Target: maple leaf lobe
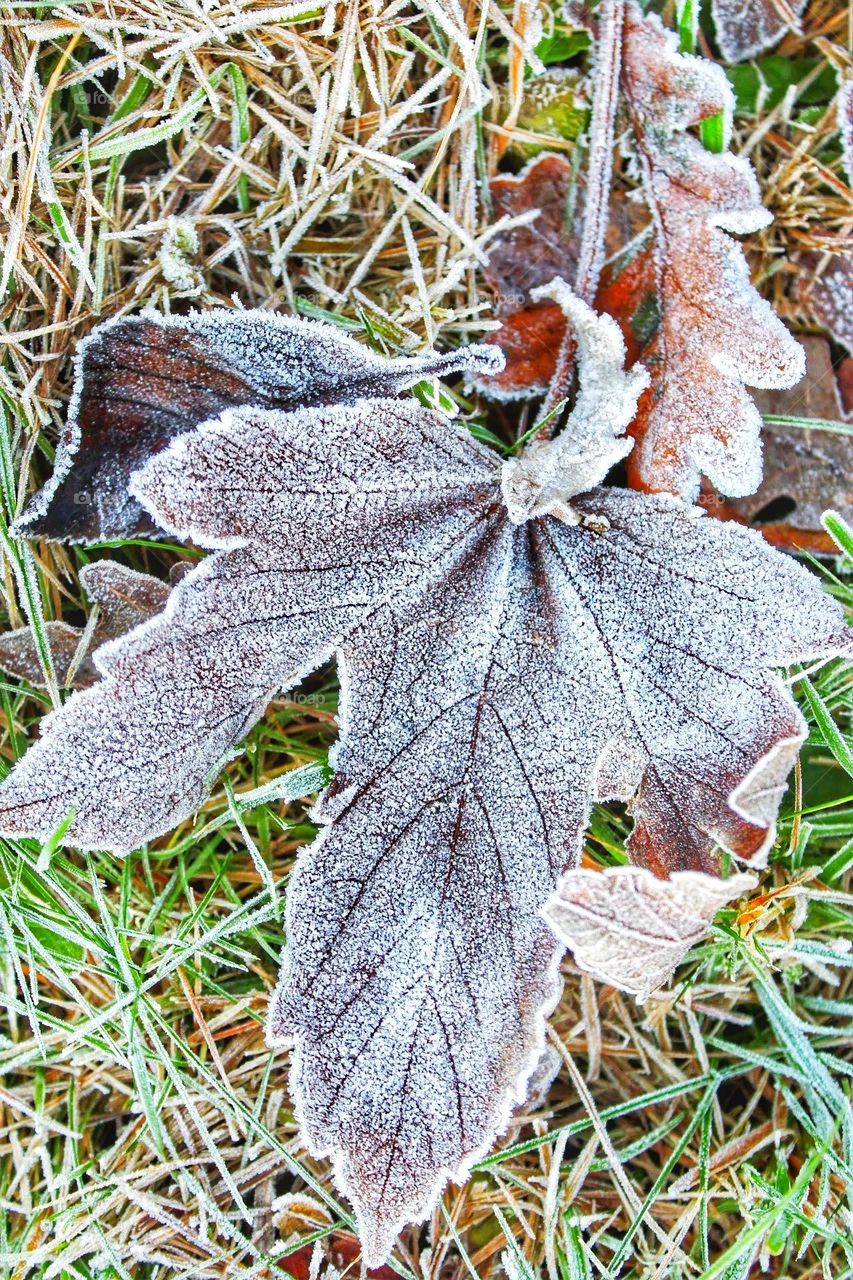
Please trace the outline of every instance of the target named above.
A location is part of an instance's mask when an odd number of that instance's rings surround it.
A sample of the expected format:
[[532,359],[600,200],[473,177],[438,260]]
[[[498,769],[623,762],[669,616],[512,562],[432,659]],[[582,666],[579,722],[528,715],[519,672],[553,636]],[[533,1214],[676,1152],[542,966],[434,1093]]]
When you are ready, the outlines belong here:
[[474,346],[458,352],[392,359],[378,355],[330,324],[258,310],[216,309],[179,316],[163,315],[150,309],[135,317],[116,317],[99,326],[77,346],[73,393],[52,476],[15,525],[17,535],[86,542],[158,532],[158,527],[129,491],[130,478],[150,458],[186,431],[240,405],[289,409],[395,395],[421,379],[462,369],[498,372],[503,362],[498,351]]

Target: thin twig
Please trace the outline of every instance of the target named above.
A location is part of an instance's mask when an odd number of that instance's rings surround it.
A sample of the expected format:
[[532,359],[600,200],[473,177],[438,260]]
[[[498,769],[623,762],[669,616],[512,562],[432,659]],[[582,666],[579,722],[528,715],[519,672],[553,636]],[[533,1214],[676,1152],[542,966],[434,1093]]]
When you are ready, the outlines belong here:
[[[581,299],[591,305],[594,301],[604,254],[604,240],[607,227],[612,169],[614,125],[620,78],[624,16],[624,0],[601,0],[598,48],[595,64],[596,85],[589,136],[589,163],[586,178],[585,209],[574,290]],[[574,369],[575,343],[571,328],[567,327],[559,352],[556,367],[542,410],[543,418],[568,394]]]

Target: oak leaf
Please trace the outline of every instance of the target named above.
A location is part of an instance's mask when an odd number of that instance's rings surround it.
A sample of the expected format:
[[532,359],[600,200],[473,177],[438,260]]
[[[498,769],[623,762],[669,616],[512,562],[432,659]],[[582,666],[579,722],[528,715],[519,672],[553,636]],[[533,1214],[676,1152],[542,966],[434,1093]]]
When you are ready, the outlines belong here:
[[[802,341],[807,361],[806,379],[795,390],[760,394],[756,399],[761,411],[770,417],[800,419],[801,426],[769,421],[764,429],[764,472],[762,482],[754,494],[709,508],[714,513],[738,517],[754,525],[775,546],[788,550],[806,550],[819,555],[837,555],[837,546],[822,525],[822,516],[829,508],[848,521],[853,519],[853,438],[840,426],[836,431],[821,427],[821,420],[838,421],[843,415],[827,340],[819,337],[804,337]],[[808,419],[817,419],[809,428]]]
[[720,493],[736,497],[754,491],[761,479],[760,416],[743,384],[764,388],[790,387],[803,376],[803,352],[751,284],[743,251],[729,234],[756,231],[772,219],[761,203],[756,178],[746,161],[730,154],[712,154],[688,131],[710,116],[721,115],[727,140],[734,100],[723,70],[706,60],[677,52],[677,41],[654,14],[644,15],[633,2],[626,9],[622,82],[631,128],[630,146],[652,216],[660,322],[653,347],[643,357],[653,376],[631,431],[637,442],[628,467],[633,485],[651,491],[669,491],[694,501],[704,473]]
[[[578,248],[577,233],[568,226],[568,201],[572,180],[572,167],[565,157],[547,152],[530,161],[517,175],[499,174],[490,181],[493,221],[511,220],[515,223],[493,240],[483,274],[494,291],[495,312],[503,326],[487,339],[499,347],[507,360],[503,371],[475,378],[477,387],[491,398],[507,401],[543,394],[551,380],[567,321],[558,303],[551,301],[531,301],[530,292],[557,277],[569,280],[574,273]],[[572,227],[579,221],[575,208]]]
[[[300,856],[287,893],[287,949],[268,1024],[271,1041],[296,1043],[292,1082],[301,1128],[313,1153],[330,1155],[340,1185],[356,1207],[366,1264],[382,1262],[402,1224],[425,1217],[448,1178],[460,1180],[506,1126],[542,1054],[545,1017],[558,998],[560,945],[541,914],[563,872],[577,865],[592,802],[612,798],[630,802],[635,817],[630,856],[656,872],[717,870],[717,845],[756,862],[769,846],[787,773],[806,729],[774,666],[835,652],[846,640],[839,607],[806,570],[739,525],[715,522],[672,497],[601,487],[646,375],[622,371],[619,332],[556,282],[549,290],[575,329],[581,392],[562,434],[505,462],[459,426],[412,401],[375,398],[283,410],[252,406],[228,409],[172,442],[132,475],[129,490],[160,528],[213,553],[177,584],[163,613],[96,652],[102,682],[69,698],[0,788],[0,833],[45,838],[70,817],[64,840],[83,848],[128,850],[190,816],[206,797],[215,775],[273,696],[334,655],[343,690],[334,780],[315,807],[320,837]],[[457,366],[494,367],[494,351],[456,353]]]

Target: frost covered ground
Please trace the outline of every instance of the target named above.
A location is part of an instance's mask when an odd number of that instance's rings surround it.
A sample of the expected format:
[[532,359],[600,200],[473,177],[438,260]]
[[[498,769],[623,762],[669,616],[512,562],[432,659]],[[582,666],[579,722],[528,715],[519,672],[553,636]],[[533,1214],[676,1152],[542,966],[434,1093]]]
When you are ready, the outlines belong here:
[[[486,181],[498,166],[517,169],[541,146],[573,159],[583,94],[543,113],[525,97],[525,75],[583,62],[584,44],[560,12],[522,2],[462,10],[444,3],[306,7],[242,3],[217,7],[148,3],[11,7],[4,19],[0,77],[4,358],[0,367],[3,581],[9,625],[85,622],[80,570],[104,554],[161,579],[195,552],[137,535],[99,549],[14,541],[5,530],[34,484],[46,478],[70,390],[70,354],[98,320],[148,302],[167,312],[239,302],[337,320],[353,336],[393,355],[476,340],[495,322],[483,266],[494,234]],[[283,895],[297,850],[312,837],[308,799],[324,784],[339,692],[331,666],[273,704],[194,821],[125,860],[25,842],[0,842],[2,995],[0,1057],[0,1263],[4,1276],[244,1279],[358,1271],[349,1206],[335,1194],[326,1164],[301,1147],[287,1086],[287,1051],[267,1047],[263,1026],[283,941]],[[830,666],[794,687],[812,731],[783,804],[778,838],[759,889],[733,905],[666,987],[644,1006],[566,965],[543,1078],[558,1073],[550,1091],[533,1088],[506,1136],[462,1189],[450,1188],[429,1224],[402,1234],[391,1265],[403,1277],[645,1277],[843,1276],[853,1274],[853,1150],[840,1122],[850,1090],[850,868],[853,864],[853,798],[849,676]],[[844,14],[829,2],[811,5],[799,34],[729,71],[737,96],[734,149],[752,160],[774,222],[746,242],[754,280],[796,333],[812,326],[799,284],[831,237],[849,236],[849,178],[840,162],[833,68],[849,71]],[[6,765],[21,756],[59,690],[2,678]],[[596,809],[586,847],[589,862],[620,866],[630,824],[618,806]],[[851,602],[849,557],[822,564],[835,596]],[[449,385],[462,419],[485,425],[485,412],[457,381]],[[499,435],[533,424],[507,408],[488,419]],[[712,52],[713,29],[704,14],[699,48]],[[617,201],[633,181],[619,171]]]

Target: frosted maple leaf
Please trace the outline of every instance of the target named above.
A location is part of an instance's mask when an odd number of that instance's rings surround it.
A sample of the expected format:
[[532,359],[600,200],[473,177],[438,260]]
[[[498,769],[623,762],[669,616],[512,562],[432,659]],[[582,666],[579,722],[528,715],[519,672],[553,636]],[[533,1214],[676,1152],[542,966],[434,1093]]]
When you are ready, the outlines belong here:
[[[675,499],[598,486],[629,445],[623,434],[647,375],[624,371],[620,331],[556,282],[550,287],[576,331],[580,394],[562,434],[506,462],[439,413],[388,395],[373,356],[353,402],[226,409],[172,441],[131,475],[128,492],[159,528],[213,552],[173,589],[163,613],[96,651],[101,683],[70,698],[0,788],[0,832],[45,838],[70,816],[65,841],[82,848],[129,850],[189,817],[204,800],[219,769],[273,696],[334,655],[343,690],[333,781],[316,806],[319,838],[301,854],[287,894],[287,954],[268,1020],[270,1041],[296,1044],[291,1087],[310,1150],[331,1156],[339,1184],[356,1207],[366,1263],[381,1262],[401,1225],[425,1218],[449,1177],[460,1180],[504,1128],[542,1054],[545,1017],[558,998],[561,945],[541,914],[563,873],[577,865],[593,800],[629,800],[636,821],[628,852],[650,871],[718,872],[716,845],[755,863],[769,846],[785,777],[806,730],[776,667],[838,650],[845,640],[840,610],[808,572],[746,528],[709,519]],[[207,358],[226,379],[235,349],[222,318],[207,331]],[[457,367],[494,368],[494,351],[455,354]]]

